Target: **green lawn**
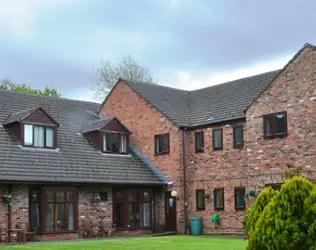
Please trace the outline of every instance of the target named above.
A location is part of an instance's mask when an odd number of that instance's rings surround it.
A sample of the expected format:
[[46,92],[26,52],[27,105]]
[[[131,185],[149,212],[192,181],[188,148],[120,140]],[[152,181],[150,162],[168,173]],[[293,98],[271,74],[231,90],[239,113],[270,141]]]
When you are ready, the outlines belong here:
[[176,250],[180,249],[197,250],[244,250],[248,242],[241,239],[230,238],[226,237],[200,236],[165,236],[163,237],[144,237],[140,238],[118,239],[94,240],[85,240],[73,242],[34,244],[13,245],[7,246],[0,246],[0,250],[12,250],[16,249],[43,250],[99,250],[103,249],[123,250],[127,249],[132,250]]

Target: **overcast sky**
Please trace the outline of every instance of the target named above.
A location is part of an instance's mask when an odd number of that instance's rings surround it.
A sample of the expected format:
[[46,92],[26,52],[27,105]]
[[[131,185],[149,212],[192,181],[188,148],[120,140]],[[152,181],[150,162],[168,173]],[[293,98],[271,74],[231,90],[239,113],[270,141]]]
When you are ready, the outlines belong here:
[[46,85],[57,89],[66,97],[91,101],[91,70],[100,64],[101,59],[115,60],[123,55],[130,54],[143,66],[149,68],[153,76],[160,84],[187,89],[192,89],[208,86],[226,81],[280,68],[307,42],[316,44],[316,1],[276,0],[258,1],[248,0],[100,0],[0,0],[0,79],[8,77],[17,83],[26,83],[35,88],[42,88]]

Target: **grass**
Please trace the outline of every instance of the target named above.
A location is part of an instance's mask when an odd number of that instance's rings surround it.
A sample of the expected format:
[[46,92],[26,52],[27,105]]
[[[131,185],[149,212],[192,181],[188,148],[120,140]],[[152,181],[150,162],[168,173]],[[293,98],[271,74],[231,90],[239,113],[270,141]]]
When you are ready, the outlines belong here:
[[164,236],[162,237],[147,237],[133,238],[117,239],[95,240],[86,240],[70,242],[54,243],[32,244],[0,246],[0,250],[16,250],[20,249],[31,250],[104,250],[123,250],[127,249],[132,250],[176,250],[180,249],[193,250],[243,250],[246,248],[247,242],[241,239],[224,237],[202,236]]

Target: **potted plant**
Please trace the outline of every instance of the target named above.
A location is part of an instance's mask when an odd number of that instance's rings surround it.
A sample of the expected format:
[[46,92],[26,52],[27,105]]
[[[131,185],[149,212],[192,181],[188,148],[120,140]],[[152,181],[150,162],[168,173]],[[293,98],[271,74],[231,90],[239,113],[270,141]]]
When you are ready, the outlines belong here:
[[5,192],[3,195],[4,203],[8,205],[10,208],[12,201],[12,194],[8,192]]
[[210,194],[208,193],[206,193],[205,196],[206,199],[209,199],[210,198]]
[[216,213],[217,214],[213,214],[211,217],[212,224],[213,222],[214,224],[214,226],[216,229],[220,222],[220,215]]

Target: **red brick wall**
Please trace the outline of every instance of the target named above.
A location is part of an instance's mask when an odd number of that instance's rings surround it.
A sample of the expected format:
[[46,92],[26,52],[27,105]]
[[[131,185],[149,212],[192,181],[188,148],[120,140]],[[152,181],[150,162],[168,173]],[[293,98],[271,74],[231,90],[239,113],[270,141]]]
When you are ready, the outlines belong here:
[[[316,51],[310,48],[305,48],[301,54],[296,58],[274,82],[257,100],[247,111],[247,144],[248,172],[249,178],[253,187],[261,187],[267,183],[277,183],[283,181],[283,174],[286,168],[287,163],[302,167],[305,171],[309,170],[316,171],[316,102],[311,100],[312,97],[316,97]],[[265,140],[263,137],[263,115],[281,111],[287,111],[288,136],[286,138]]]
[[[238,149],[233,148],[233,129],[232,124],[223,124],[225,125],[202,129],[204,133],[204,152],[195,153],[195,131],[189,131],[189,152],[187,156],[188,181],[189,197],[189,215],[194,217],[203,216],[203,228],[205,234],[211,233],[215,231],[211,222],[211,215],[214,213],[219,213],[221,218],[221,222],[216,232],[242,232],[242,223],[244,216],[244,211],[235,211],[234,188],[247,185],[247,178],[245,174],[247,166],[246,151],[244,148]],[[212,141],[212,128],[223,128],[223,150],[213,150]],[[214,211],[214,188],[224,188],[224,211]],[[205,211],[196,211],[196,189],[204,189],[206,193],[210,194],[210,198],[205,200]]]
[[[149,104],[128,86],[122,82],[119,82],[116,86],[104,104],[100,111],[101,115],[112,115],[117,117],[132,133],[130,141],[134,145],[171,180],[175,183],[171,189],[177,191],[180,199],[177,204],[178,226],[178,231],[184,232],[183,207],[183,178],[182,155],[182,132],[168,120],[159,112]],[[165,133],[169,133],[170,137],[170,154],[155,156],[154,153],[154,135]],[[164,214],[164,206],[162,205],[157,213]],[[164,216],[157,216],[162,219],[156,223],[164,224]]]

